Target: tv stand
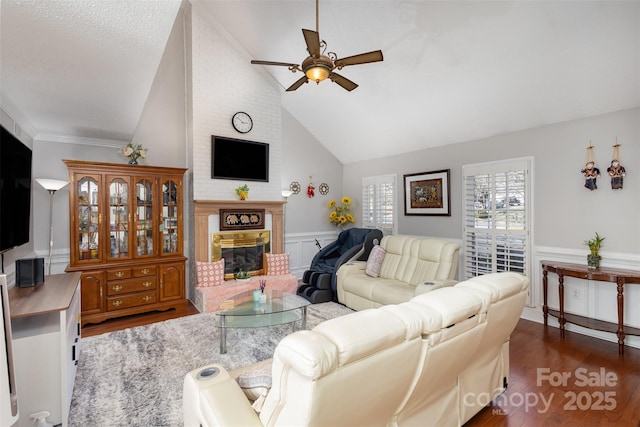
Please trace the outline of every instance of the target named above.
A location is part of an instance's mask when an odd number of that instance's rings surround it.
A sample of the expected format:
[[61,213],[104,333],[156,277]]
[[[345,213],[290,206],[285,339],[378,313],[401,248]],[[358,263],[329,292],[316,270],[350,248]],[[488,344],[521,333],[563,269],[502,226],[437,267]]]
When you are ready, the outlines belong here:
[[43,284],[27,288],[9,288],[10,311],[12,324],[14,359],[18,400],[20,413],[19,426],[33,426],[28,414],[44,410],[50,413],[48,420],[54,424],[68,425],[68,418],[80,349],[80,272],[46,276]]

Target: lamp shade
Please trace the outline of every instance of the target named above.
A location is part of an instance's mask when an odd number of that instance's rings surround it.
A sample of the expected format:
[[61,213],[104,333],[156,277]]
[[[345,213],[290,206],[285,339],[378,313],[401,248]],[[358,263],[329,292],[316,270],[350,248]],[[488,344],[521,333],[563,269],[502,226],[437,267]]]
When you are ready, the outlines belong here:
[[325,79],[329,76],[329,69],[322,65],[318,65],[310,68],[305,71],[306,76],[311,80],[317,82],[317,83]]
[[281,192],[282,197],[287,198],[293,194],[293,191],[289,190],[287,190],[283,189]]
[[45,189],[49,191],[55,191],[59,190],[69,184],[68,183],[67,181],[52,179],[36,179],[36,182],[42,186]]

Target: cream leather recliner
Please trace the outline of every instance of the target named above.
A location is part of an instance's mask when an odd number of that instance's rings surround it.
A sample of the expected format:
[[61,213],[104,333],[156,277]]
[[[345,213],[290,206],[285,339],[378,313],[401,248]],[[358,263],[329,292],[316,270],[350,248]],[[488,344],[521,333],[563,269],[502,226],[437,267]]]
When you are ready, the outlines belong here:
[[184,426],[443,426],[461,425],[482,409],[476,397],[489,395],[493,398],[503,391],[508,381],[508,355],[509,337],[523,309],[530,281],[517,273],[498,273],[480,277],[418,296],[405,303],[364,310],[321,323],[311,331],[298,331],[284,338],[277,346],[272,364],[272,388],[267,393],[260,413],[256,413],[237,383],[222,366],[215,364],[192,371],[184,377]]
[[365,273],[366,262],[352,262],[341,266],[337,273],[337,293],[339,302],[355,310],[359,310],[391,304],[397,304],[408,301],[417,295],[443,287],[455,285],[458,269],[459,251],[460,247],[459,243],[443,239],[402,235],[390,235],[383,238],[380,245],[386,252],[377,278]]

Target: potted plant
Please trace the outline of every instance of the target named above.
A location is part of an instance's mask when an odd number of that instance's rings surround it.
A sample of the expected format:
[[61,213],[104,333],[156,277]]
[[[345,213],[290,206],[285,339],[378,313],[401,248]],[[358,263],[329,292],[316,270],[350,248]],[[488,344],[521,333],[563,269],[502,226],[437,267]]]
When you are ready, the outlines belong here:
[[248,198],[249,188],[247,184],[245,184],[235,189],[235,191],[240,200],[245,200]]
[[250,279],[250,275],[249,272],[246,271],[241,268],[234,274],[234,278],[237,280],[242,281],[247,281]]
[[599,255],[599,251],[605,238],[600,236],[596,231],[594,238],[584,241],[584,245],[588,246],[591,252],[587,256],[588,267],[592,269],[598,269],[601,257]]

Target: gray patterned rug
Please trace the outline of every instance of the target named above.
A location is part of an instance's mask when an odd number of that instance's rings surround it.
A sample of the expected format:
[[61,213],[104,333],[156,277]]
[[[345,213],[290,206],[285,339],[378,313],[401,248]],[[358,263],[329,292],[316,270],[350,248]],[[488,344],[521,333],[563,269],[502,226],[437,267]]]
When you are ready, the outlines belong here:
[[[195,315],[109,333],[83,339],[69,418],[69,427],[160,426],[182,426],[182,394],[183,378],[189,371],[213,362],[220,363],[230,370],[272,357],[276,345],[283,337],[292,332],[292,325],[287,325],[269,328],[229,330],[227,336],[227,354],[219,354],[219,329],[214,327],[214,314]],[[307,313],[307,328],[311,329],[322,321],[349,313],[350,309],[335,303],[330,302],[308,306]]]

